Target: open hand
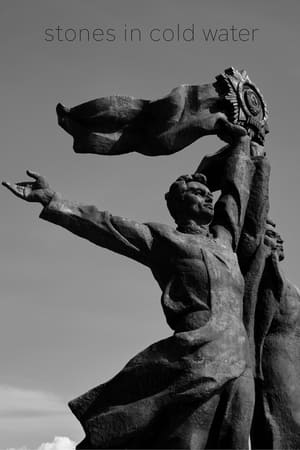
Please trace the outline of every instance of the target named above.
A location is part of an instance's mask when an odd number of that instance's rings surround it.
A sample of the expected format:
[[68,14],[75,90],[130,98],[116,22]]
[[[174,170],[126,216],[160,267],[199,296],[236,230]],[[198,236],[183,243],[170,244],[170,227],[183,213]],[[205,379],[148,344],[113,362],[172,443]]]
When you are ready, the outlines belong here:
[[54,194],[54,193],[46,179],[37,173],[27,169],[26,174],[31,177],[36,181],[30,181],[20,182],[12,184],[4,181],[2,184],[4,186],[12,192],[16,196],[28,202],[37,202],[46,205],[50,202]]

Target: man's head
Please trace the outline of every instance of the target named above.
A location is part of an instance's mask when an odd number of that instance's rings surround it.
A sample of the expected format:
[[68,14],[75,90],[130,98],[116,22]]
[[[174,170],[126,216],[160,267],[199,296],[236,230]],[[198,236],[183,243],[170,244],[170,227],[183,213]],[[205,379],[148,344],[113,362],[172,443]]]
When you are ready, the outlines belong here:
[[284,254],[283,241],[279,233],[277,233],[275,229],[276,225],[271,219],[267,219],[265,235],[265,239],[264,240],[265,244],[273,249],[273,251],[277,253],[279,261],[283,260],[285,256]]
[[177,224],[181,224],[189,220],[193,220],[200,225],[205,225],[210,223],[213,217],[214,212],[213,205],[213,196],[207,185],[206,177],[202,174],[198,173],[197,174],[180,176],[170,187],[169,192],[165,194],[165,197],[169,211]]

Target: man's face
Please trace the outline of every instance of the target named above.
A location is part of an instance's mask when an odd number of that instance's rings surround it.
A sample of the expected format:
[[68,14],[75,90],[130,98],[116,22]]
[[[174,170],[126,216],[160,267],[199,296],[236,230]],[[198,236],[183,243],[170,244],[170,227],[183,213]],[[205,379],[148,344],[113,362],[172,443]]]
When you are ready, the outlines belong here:
[[279,261],[281,261],[285,258],[284,251],[283,242],[284,242],[281,237],[277,232],[276,235],[276,248],[278,255]]
[[184,193],[183,198],[184,205],[186,214],[192,219],[195,219],[203,224],[208,224],[212,220],[214,212],[213,203],[213,196],[211,192],[208,187],[201,183],[196,181],[187,182],[187,188]]
[[268,224],[266,229],[266,233],[265,244],[268,245],[273,248],[276,252],[278,256],[279,261],[283,260],[285,256],[284,253],[283,242],[284,242],[279,234],[275,231],[274,227]]

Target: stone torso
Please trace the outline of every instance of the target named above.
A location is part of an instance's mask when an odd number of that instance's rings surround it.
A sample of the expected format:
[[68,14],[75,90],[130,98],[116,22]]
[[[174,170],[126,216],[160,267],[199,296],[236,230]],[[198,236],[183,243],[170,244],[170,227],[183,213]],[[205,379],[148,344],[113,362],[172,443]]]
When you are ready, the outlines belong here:
[[[225,309],[238,319],[241,314],[241,298],[243,291],[243,281],[236,261],[236,257],[231,248],[215,238],[201,234],[182,233],[171,228],[152,225],[152,231],[155,235],[157,244],[153,247],[150,267],[162,290],[162,306],[169,326],[175,331],[185,331],[201,327],[206,323],[217,310],[218,306],[212,303],[212,289],[216,291],[222,286],[224,293]],[[209,259],[214,267],[213,274],[208,265]],[[226,302],[225,298],[229,293],[230,301]]]

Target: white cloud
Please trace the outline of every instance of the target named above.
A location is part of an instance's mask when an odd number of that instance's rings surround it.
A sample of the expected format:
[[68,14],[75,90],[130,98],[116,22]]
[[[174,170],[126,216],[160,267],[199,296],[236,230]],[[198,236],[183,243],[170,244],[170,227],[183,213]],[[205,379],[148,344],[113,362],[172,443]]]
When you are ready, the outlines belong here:
[[[0,450],[28,450],[34,448],[37,450],[74,450],[76,444],[67,437],[60,437],[65,435],[74,436],[74,439],[79,441],[83,439],[82,434],[83,432],[80,425],[72,414],[67,405],[60,397],[52,393],[0,384]],[[47,439],[51,439],[56,435],[61,436],[56,438],[51,442],[47,442],[42,444],[37,448],[39,442],[43,442]]]
[[20,415],[24,414],[45,413],[49,414],[58,413],[62,413],[66,411],[66,407],[59,397],[53,394],[41,391],[24,389],[5,385],[0,385],[0,396],[1,400],[0,405],[0,416],[8,416],[12,414],[16,414]]
[[[73,441],[67,437],[62,437],[58,436],[54,438],[53,442],[49,442],[41,444],[36,450],[75,450],[75,442]],[[5,450],[30,450],[25,446],[22,447],[17,449],[11,448]]]
[[23,446],[23,447],[17,449],[11,448],[5,449],[8,450],[30,450],[26,448],[28,447]]
[[71,440],[67,437],[55,437],[53,442],[51,443],[44,443],[36,450],[74,450],[75,448],[75,442]]

